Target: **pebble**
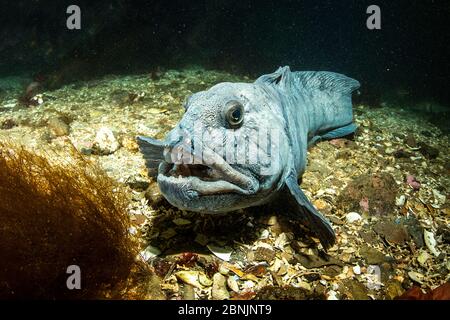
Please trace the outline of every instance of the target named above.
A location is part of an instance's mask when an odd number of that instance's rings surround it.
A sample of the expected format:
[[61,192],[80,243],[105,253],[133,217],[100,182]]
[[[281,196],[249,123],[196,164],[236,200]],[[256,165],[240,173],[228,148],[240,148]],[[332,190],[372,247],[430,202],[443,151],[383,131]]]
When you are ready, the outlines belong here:
[[353,273],[357,275],[360,275],[361,273],[361,269],[359,265],[357,265],[352,268],[353,269]]
[[213,282],[212,289],[211,293],[214,300],[225,300],[230,298],[230,295],[226,287],[227,280],[226,279],[223,275],[219,273],[215,273],[213,277]]
[[231,276],[227,278],[227,284],[230,289],[234,292],[238,293],[239,291],[239,286],[234,276]]
[[362,220],[362,218],[360,214],[355,212],[351,212],[346,215],[346,221],[349,223],[354,223],[354,222]]
[[63,121],[59,118],[57,117],[53,117],[48,120],[48,126],[52,134],[57,137],[69,135],[70,127]]
[[396,206],[403,207],[406,201],[406,196],[404,195],[399,196],[401,197],[396,198],[396,203],[395,201]]
[[97,133],[92,147],[94,153],[101,155],[108,155],[113,153],[119,149],[119,144],[111,129],[105,127],[101,127]]
[[337,292],[333,290],[330,290],[327,294],[327,300],[339,300],[339,298],[337,296]]

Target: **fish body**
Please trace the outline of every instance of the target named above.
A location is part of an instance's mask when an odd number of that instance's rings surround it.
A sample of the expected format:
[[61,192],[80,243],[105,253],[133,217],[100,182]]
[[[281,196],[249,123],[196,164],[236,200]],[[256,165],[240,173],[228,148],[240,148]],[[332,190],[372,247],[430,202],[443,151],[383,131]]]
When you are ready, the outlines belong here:
[[351,93],[359,87],[359,82],[340,74],[329,72],[291,72],[289,67],[283,67],[271,74],[263,75],[253,83],[220,83],[205,91],[196,93],[187,99],[184,116],[174,129],[169,132],[163,142],[146,137],[138,137],[137,141],[144,156],[150,175],[156,177],[162,193],[171,204],[181,209],[207,213],[222,213],[264,204],[278,198],[282,198],[289,214],[306,224],[319,238],[324,248],[329,248],[335,241],[334,231],[329,223],[313,206],[299,187],[297,180],[305,170],[307,162],[307,148],[320,140],[340,137],[353,133],[356,128],[352,121]]

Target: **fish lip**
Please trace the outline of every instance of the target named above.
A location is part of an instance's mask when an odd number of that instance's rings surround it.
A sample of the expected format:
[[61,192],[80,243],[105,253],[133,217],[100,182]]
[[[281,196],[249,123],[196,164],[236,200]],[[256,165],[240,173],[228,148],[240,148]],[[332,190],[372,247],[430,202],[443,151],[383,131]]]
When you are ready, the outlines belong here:
[[[206,196],[229,193],[234,193],[246,195],[255,194],[259,188],[259,181],[251,174],[246,175],[230,166],[221,156],[219,162],[208,164],[207,162],[186,164],[176,164],[163,161],[159,168],[158,181],[163,187],[173,189],[173,188],[182,189],[185,191],[195,192],[191,195],[202,196]],[[199,176],[192,174],[190,169],[199,164],[207,167],[212,176]],[[183,166],[191,175],[182,175],[174,176],[169,173],[176,166]],[[217,154],[214,154],[214,160],[218,159]],[[207,155],[210,156],[213,154],[208,151]]]

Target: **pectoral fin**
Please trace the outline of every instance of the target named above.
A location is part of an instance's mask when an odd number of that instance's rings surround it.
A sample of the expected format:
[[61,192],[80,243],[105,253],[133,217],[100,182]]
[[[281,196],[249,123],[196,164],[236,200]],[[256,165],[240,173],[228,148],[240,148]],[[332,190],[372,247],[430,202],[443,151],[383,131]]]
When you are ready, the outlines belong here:
[[317,211],[297,184],[297,178],[295,174],[291,172],[286,181],[286,186],[289,191],[288,197],[292,205],[293,212],[289,212],[293,217],[298,219],[310,228],[310,230],[316,234],[325,250],[333,246],[336,240],[335,234],[328,220]]
[[164,150],[167,145],[163,142],[149,137],[138,136],[136,139],[140,150],[146,162],[146,166],[148,169],[148,174],[152,177],[156,177],[158,173],[158,167],[160,163],[164,160]]
[[340,138],[347,136],[355,132],[357,128],[357,126],[353,123],[348,124],[348,125],[334,129],[324,133],[321,135],[314,136],[308,143],[308,148],[312,147],[314,145],[319,142],[324,140],[328,140]]

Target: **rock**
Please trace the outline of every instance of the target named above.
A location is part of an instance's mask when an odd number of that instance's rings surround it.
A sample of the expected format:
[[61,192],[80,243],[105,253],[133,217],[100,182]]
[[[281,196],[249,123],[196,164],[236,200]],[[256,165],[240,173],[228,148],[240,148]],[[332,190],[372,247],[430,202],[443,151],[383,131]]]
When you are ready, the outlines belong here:
[[407,145],[412,148],[416,148],[417,147],[417,143],[415,137],[413,135],[409,134],[408,134],[405,139],[404,141],[406,145]]
[[212,290],[211,295],[212,293],[212,299],[217,300],[222,300],[229,299],[230,295],[227,289],[226,288],[226,279],[223,275],[219,273],[215,273],[213,277],[213,283]]
[[360,248],[359,254],[366,260],[369,265],[375,265],[380,264],[388,260],[388,257],[383,253],[374,248],[370,247],[366,245],[362,245],[361,250]]
[[142,191],[147,190],[150,184],[147,180],[140,176],[141,175],[136,174],[136,175],[129,176],[125,182],[131,189],[139,191]]
[[182,287],[181,292],[180,291],[183,300],[195,300],[195,293],[194,288],[192,285],[186,284]]
[[257,261],[262,261],[271,262],[275,256],[275,254],[274,250],[271,249],[266,247],[260,246],[258,247],[257,247],[254,253],[254,259]]
[[108,155],[113,153],[119,149],[119,144],[111,129],[103,127],[99,129],[96,135],[92,148],[94,154],[103,155]]
[[13,127],[17,126],[17,123],[12,119],[5,119],[0,125],[0,129],[4,130],[8,130],[13,128]]
[[394,245],[401,245],[405,243],[409,239],[409,235],[406,229],[402,224],[393,222],[388,220],[383,220],[378,222],[374,225],[373,230],[386,240],[389,244]]
[[63,121],[63,120],[58,117],[53,117],[49,119],[47,124],[52,134],[57,137],[69,135],[70,129],[69,125]]
[[325,275],[331,277],[335,277],[341,273],[342,271],[342,267],[335,265],[331,265],[329,266],[325,266],[325,268],[323,270],[323,275]]
[[443,242],[447,244],[450,244],[450,228],[443,225],[442,225],[438,227],[436,234],[439,236],[441,236]]
[[361,230],[359,233],[360,237],[367,243],[375,245],[378,241],[378,238],[376,234],[373,230],[366,230],[368,231]]
[[341,193],[337,199],[338,208],[344,211],[350,212],[354,211],[355,212],[367,211],[370,215],[388,215],[394,212],[395,203],[398,187],[392,175],[385,173],[378,173],[373,175],[367,174],[361,175],[353,179]]
[[145,192],[144,197],[148,200],[148,204],[153,207],[156,208],[156,207],[160,207],[165,200],[165,199],[162,194],[161,194],[158,186],[157,183],[151,183]]
[[403,288],[400,282],[396,280],[391,280],[393,281],[390,281],[386,284],[385,295],[388,299],[392,300],[397,297],[403,294],[405,290]]
[[354,266],[352,269],[354,274],[356,275],[360,275],[361,273],[361,267],[358,265]]
[[401,197],[396,198],[396,203],[395,201],[396,206],[401,207],[403,207],[406,201],[406,196],[404,195],[399,196]]
[[439,150],[431,146],[430,146],[423,142],[420,142],[418,145],[420,146],[420,150],[419,150],[425,158],[430,159],[435,159],[437,158],[439,154]]
[[396,151],[393,154],[393,156],[396,158],[409,158],[413,155],[412,154],[402,149],[400,149]]
[[409,234],[411,236],[415,243],[418,248],[422,248],[425,244],[424,245],[423,234],[423,228],[418,220],[415,216],[411,214],[406,218],[402,218],[402,222]]
[[342,285],[338,287],[340,291],[351,299],[356,300],[369,300],[369,298],[367,294],[367,289],[363,284],[356,280],[349,279],[345,279],[344,281],[343,279]]
[[346,221],[349,223],[353,223],[362,220],[362,218],[360,214],[355,212],[351,212],[346,215]]
[[318,199],[313,201],[313,204],[319,211],[320,212],[324,214],[328,214],[331,213],[332,209],[332,207],[328,202],[321,199]]

